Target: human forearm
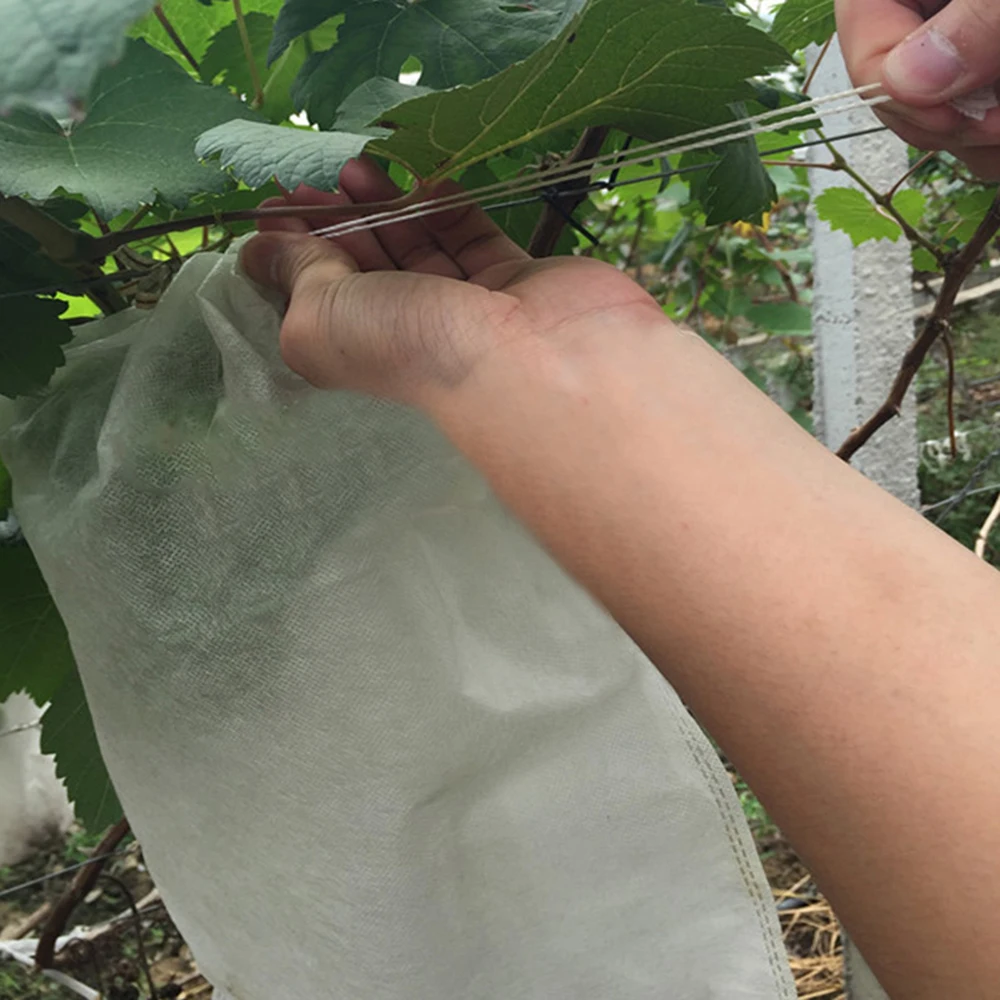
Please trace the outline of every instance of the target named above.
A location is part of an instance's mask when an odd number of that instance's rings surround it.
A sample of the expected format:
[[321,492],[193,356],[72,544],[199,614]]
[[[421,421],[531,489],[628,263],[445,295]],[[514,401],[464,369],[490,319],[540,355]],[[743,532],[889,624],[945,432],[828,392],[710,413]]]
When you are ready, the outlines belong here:
[[[741,768],[812,867],[885,983],[899,999],[993,997],[1000,968],[990,929],[1000,903],[999,742],[993,736],[1000,713],[1000,577],[825,451],[703,343],[667,324],[656,302],[616,269],[582,257],[532,261],[480,211],[428,217],[423,233],[396,226],[347,248],[289,232],[258,238],[242,256],[249,273],[291,299],[281,335],[285,360],[315,385],[365,391],[424,407],[482,471],[500,496],[638,641]],[[361,164],[346,186],[360,197],[386,197],[370,165]],[[410,260],[423,276],[398,271]]]
[[516,513],[637,640],[747,776],[813,868],[888,987],[899,997],[986,997],[999,973],[982,916],[1000,905],[1000,880],[981,865],[1000,851],[999,758],[992,735],[999,716],[1000,577],[826,452],[702,342],[647,319],[602,332],[597,316],[570,343],[528,338],[479,366],[467,382],[433,396],[430,411]]

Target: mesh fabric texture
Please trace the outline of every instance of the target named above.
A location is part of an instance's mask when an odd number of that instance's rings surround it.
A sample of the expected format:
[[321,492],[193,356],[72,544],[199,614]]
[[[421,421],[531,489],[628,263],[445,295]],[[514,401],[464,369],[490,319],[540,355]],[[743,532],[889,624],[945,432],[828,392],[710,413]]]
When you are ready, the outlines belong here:
[[0,410],[0,450],[15,479],[15,509],[66,621],[109,770],[168,908],[220,998],[350,1000],[768,1000],[794,997],[771,899],[729,780],[710,745],[664,680],[604,611],[564,573],[491,493],[484,481],[421,414],[368,397],[313,390],[286,368],[278,354],[279,309],[239,272],[236,255],[202,254],[187,263],[154,312],[126,312],[82,327],[48,393]]

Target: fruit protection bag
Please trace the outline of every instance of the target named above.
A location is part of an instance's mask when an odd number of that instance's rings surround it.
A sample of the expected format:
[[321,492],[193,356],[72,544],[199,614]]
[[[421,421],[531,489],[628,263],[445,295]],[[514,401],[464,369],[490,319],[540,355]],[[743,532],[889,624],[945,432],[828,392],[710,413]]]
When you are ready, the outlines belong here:
[[82,327],[47,393],[0,409],[0,451],[15,480],[15,510],[67,625],[107,766],[169,911],[222,1000],[770,1000],[794,997],[772,901],[728,776],[674,692],[605,611],[567,575],[493,495],[483,479],[424,416],[410,409],[357,394],[314,390],[285,366],[278,351],[281,306],[249,281],[232,253],[198,255],[186,264],[154,311],[127,311]]

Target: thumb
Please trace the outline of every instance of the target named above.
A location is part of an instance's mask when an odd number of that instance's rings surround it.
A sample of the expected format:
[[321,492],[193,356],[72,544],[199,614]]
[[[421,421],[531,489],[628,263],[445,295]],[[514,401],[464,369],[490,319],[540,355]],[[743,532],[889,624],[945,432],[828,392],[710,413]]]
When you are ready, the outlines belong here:
[[307,287],[335,284],[359,270],[358,265],[349,254],[330,240],[299,233],[276,232],[258,234],[245,245],[241,253],[241,263],[249,277],[260,284],[276,289],[290,299],[295,292],[305,291]]
[[[243,247],[240,258],[244,270],[251,279],[284,295],[289,304],[281,329],[281,353],[288,366],[314,385],[327,388],[350,381],[344,369],[344,344],[349,343],[354,325],[340,303],[347,279],[358,274],[360,268],[352,257],[331,241],[303,233],[274,231],[258,234]],[[371,310],[362,302],[353,312],[363,319]]]
[[897,46],[887,57],[884,66],[885,83],[892,96],[904,103],[920,106],[940,104],[997,80],[1000,75],[1000,5],[994,0],[954,0]]

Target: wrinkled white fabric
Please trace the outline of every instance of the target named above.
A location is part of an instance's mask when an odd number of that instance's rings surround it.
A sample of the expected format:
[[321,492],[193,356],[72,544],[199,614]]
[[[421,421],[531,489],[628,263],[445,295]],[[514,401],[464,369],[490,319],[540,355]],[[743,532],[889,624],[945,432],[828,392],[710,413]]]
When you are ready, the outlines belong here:
[[771,1000],[793,996],[771,900],[731,786],[710,745],[657,672],[601,608],[574,584],[498,502],[475,470],[417,412],[357,395],[314,391],[285,368],[278,353],[279,311],[238,272],[235,256],[205,255],[188,263],[154,312],[122,314],[84,327],[47,395],[0,411],[2,453],[14,476],[16,510],[68,626],[110,772],[168,907],[207,977],[231,1000],[554,1000]]

